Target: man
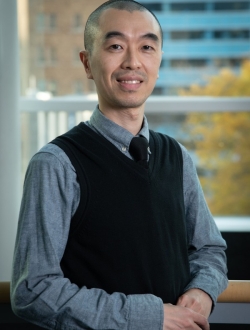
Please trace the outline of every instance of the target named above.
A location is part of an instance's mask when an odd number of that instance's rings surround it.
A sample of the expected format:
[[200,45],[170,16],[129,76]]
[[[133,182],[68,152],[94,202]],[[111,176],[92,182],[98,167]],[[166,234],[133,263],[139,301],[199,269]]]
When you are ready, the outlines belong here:
[[[12,306],[17,315],[48,329],[141,329],[145,330],[210,329],[207,319],[218,296],[226,287],[225,244],[206,205],[192,162],[185,148],[169,137],[149,131],[144,111],[145,102],[155,86],[162,55],[162,31],[156,17],[144,7],[133,1],[109,1],[100,6],[89,18],[85,31],[85,49],[80,56],[88,78],[93,79],[96,85],[99,104],[88,123],[82,123],[40,150],[31,160],[26,176],[15,251],[12,284]],[[134,136],[141,137],[143,142],[150,140],[146,158],[141,162],[130,148]]]

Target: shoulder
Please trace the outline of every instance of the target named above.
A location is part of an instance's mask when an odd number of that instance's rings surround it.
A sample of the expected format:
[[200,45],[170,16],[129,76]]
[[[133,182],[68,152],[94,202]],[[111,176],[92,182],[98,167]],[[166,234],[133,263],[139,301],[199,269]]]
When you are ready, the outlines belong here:
[[54,144],[50,143],[42,147],[32,158],[29,165],[31,166],[36,164],[37,165],[42,166],[49,165],[52,167],[57,166],[74,171],[76,171],[75,170],[70,160],[66,154],[61,148]]
[[28,166],[25,176],[24,184],[26,185],[31,183],[38,184],[46,181],[47,183],[52,181],[55,182],[76,182],[76,173],[75,169],[71,163],[69,159],[62,149],[55,145],[47,144],[38,151],[31,159]]
[[[192,202],[192,207],[196,208],[201,200],[203,200],[203,194],[199,178],[197,172],[195,163],[194,158],[195,160],[195,156],[191,156],[189,151],[181,144],[179,143],[182,152],[183,158],[183,179],[184,197],[186,209],[187,208],[189,204],[190,207],[190,202]],[[196,202],[194,202],[194,199],[196,199]]]
[[197,171],[196,170],[193,158],[191,157],[190,153],[182,144],[178,142],[178,144],[180,147],[182,153],[183,161],[183,166],[190,170],[195,171],[193,170]]

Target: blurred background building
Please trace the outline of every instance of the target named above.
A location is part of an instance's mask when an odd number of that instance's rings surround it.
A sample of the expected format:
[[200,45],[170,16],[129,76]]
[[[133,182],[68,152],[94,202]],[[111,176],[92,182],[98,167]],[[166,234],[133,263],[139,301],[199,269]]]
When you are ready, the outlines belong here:
[[21,53],[21,91],[22,95],[33,96],[38,92],[49,93],[39,95],[45,97],[65,95],[72,95],[87,94],[95,90],[93,81],[86,79],[83,67],[80,61],[79,52],[84,49],[83,42],[84,42],[83,35],[84,27],[89,14],[103,2],[99,0],[84,1],[80,0],[22,0],[18,2],[19,8],[19,30]]
[[156,1],[144,0],[140,2],[154,12],[158,18],[162,26],[164,34],[164,51],[160,74],[155,93],[167,95],[177,95],[179,87],[186,88],[195,83],[200,85],[205,83],[208,76],[218,74],[219,70],[224,67],[228,67],[238,74],[242,60],[250,57],[250,1],[236,1],[194,0],[190,1],[184,0],[170,0]]

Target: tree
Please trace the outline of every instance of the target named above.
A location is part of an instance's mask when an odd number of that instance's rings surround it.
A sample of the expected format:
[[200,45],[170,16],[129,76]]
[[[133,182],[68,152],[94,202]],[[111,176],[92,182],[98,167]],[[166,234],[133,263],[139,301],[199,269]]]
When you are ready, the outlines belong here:
[[[188,115],[185,124],[185,128],[189,130],[194,148],[198,159],[198,167],[203,169],[200,179],[202,185],[210,208],[213,214],[218,215],[250,215],[250,112],[221,112],[219,113],[193,113]],[[222,69],[218,76],[214,76],[209,79],[207,85],[203,86],[192,85],[188,90],[181,90],[179,95],[195,95],[224,96],[250,96],[250,59],[243,62],[240,73],[237,77],[230,69]]]

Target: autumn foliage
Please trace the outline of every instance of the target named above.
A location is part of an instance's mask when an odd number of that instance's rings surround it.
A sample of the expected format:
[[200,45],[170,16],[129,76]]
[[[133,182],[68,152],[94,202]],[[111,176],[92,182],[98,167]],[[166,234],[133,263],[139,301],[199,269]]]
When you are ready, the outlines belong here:
[[[202,169],[200,179],[202,185],[210,208],[214,215],[250,215],[250,112],[238,112],[205,113],[193,113],[188,115],[185,126],[191,134],[193,147],[198,158],[198,169]],[[235,75],[230,69],[222,69],[218,76],[211,77],[206,86],[202,86],[192,85],[188,91],[181,90],[180,95],[221,96],[230,96],[234,97],[239,96],[250,96],[250,60],[243,62],[239,76]]]

